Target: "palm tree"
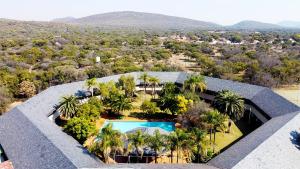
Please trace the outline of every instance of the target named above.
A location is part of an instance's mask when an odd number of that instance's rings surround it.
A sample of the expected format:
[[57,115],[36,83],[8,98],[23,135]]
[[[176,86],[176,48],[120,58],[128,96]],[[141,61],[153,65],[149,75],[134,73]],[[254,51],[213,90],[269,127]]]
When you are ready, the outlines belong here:
[[119,152],[123,152],[124,143],[122,137],[123,137],[122,133],[116,130],[114,130],[113,134],[111,136],[111,149],[113,153],[113,159],[116,160],[116,153]]
[[118,82],[118,86],[122,87],[122,88],[125,92],[126,96],[131,97],[133,96],[136,85],[135,84],[134,77],[130,75],[127,76],[123,75],[119,78]]
[[171,132],[166,138],[167,139],[166,143],[167,141],[167,147],[171,152],[171,163],[173,163],[173,156],[174,156],[173,154],[176,149],[177,145],[178,145],[178,141],[177,134],[175,132]]
[[187,161],[185,162],[191,162],[192,156],[193,156],[192,149],[194,144],[192,140],[191,139],[191,134],[186,132],[186,130],[184,134],[184,135],[181,136],[179,140],[181,152],[187,156]]
[[226,121],[226,116],[221,114],[219,111],[215,110],[208,112],[206,116],[206,120],[210,127],[210,143],[212,142],[212,138],[211,137],[213,132],[214,137],[213,142],[213,151],[214,153],[215,146],[216,136],[216,132],[218,128],[221,129],[222,129],[226,126],[224,126],[224,122]]
[[163,147],[165,142],[165,136],[160,134],[159,130],[155,130],[155,132],[153,136],[149,135],[147,136],[146,141],[148,146],[154,150],[155,154],[155,163],[157,163],[157,155],[159,150],[160,152]]
[[140,156],[141,159],[143,155],[143,149],[140,154],[140,149],[145,143],[146,136],[143,134],[141,130],[139,130],[135,133],[129,134],[128,136],[128,140],[129,144],[131,144],[135,149],[138,156]]
[[[85,82],[85,84],[88,88],[89,91],[91,91],[93,97],[93,88],[91,87],[97,86],[96,85],[97,83],[96,78],[90,78],[92,79],[87,79]],[[92,91],[91,89],[92,88]]]
[[102,128],[101,132],[97,135],[95,144],[93,145],[91,151],[97,154],[101,154],[105,162],[108,162],[109,156],[111,153],[112,151],[113,153],[113,158],[115,161],[115,156],[118,151],[121,152],[122,152],[123,148],[123,138],[122,140],[123,135],[118,130],[114,130],[112,125],[110,122],[108,125]]
[[143,73],[140,77],[139,79],[143,81],[144,89],[145,94],[146,92],[146,87],[149,81],[149,75],[147,73]]
[[188,89],[192,91],[192,93],[196,93],[195,92],[197,89],[201,91],[199,92],[204,92],[204,89],[205,91],[207,87],[206,84],[204,76],[198,75],[194,75],[190,76],[187,80],[185,80],[183,88],[186,89]]
[[96,141],[90,149],[90,151],[96,154],[100,154],[103,157],[104,161],[104,162],[108,162],[110,152],[111,152],[112,141],[112,137],[116,131],[112,129],[114,128],[110,122],[108,125],[102,128],[101,133],[100,131],[96,137]]
[[149,79],[149,81],[152,87],[152,94],[154,99],[155,99],[156,89],[156,85],[158,85],[160,81],[157,77],[152,77],[152,75]]
[[[229,115],[229,117],[235,121],[240,119],[244,114],[244,102],[243,98],[236,94],[230,91],[226,90],[221,90],[217,95],[214,100],[214,106],[221,112],[223,112]],[[229,133],[230,131],[231,121],[229,120],[228,126],[229,128]]]
[[196,145],[197,162],[198,163],[200,163],[201,155],[202,146],[202,142],[204,141],[206,134],[206,132],[197,128],[193,128],[192,132],[192,136],[193,140]]
[[61,101],[59,102],[59,106],[58,110],[61,114],[61,116],[67,119],[69,119],[75,116],[76,113],[78,109],[78,105],[79,103],[76,97],[72,95],[70,96],[63,96]]
[[131,99],[126,98],[126,96],[122,94],[113,94],[110,96],[109,103],[110,101],[110,106],[114,112],[118,113],[116,114],[121,114],[122,111],[126,110],[130,110],[132,107],[130,100]]
[[190,142],[189,143],[190,139],[189,136],[185,131],[180,129],[176,129],[174,133],[175,138],[176,136],[176,142],[175,140],[176,146],[177,157],[176,158],[178,164],[179,162],[179,152],[185,150],[183,149],[187,148]]
[[208,124],[210,136],[210,145],[212,142],[212,135],[214,126],[213,126],[216,120],[216,111],[211,111],[207,112],[207,113],[205,117],[205,120]]

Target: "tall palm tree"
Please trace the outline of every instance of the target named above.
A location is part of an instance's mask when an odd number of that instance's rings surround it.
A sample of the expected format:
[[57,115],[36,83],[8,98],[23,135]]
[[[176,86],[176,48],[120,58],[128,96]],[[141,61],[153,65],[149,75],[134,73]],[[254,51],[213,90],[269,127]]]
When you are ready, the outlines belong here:
[[192,75],[186,80],[185,80],[183,88],[186,89],[188,89],[192,91],[192,93],[195,93],[196,90],[199,90],[200,92],[204,92],[204,89],[205,91],[207,87],[206,84],[204,76],[200,75]]
[[132,107],[130,100],[131,99],[126,98],[126,96],[122,94],[115,94],[111,95],[109,102],[110,102],[110,106],[114,112],[119,113],[117,114],[121,114],[122,111],[126,110],[130,110]]
[[214,111],[211,111],[207,112],[207,113],[205,117],[205,121],[207,122],[209,128],[210,138],[210,145],[212,142],[212,135],[214,126],[212,125],[215,123],[216,119],[216,112]]
[[[234,120],[235,121],[240,119],[244,114],[244,99],[238,95],[233,92],[226,90],[221,90],[216,96],[214,100],[214,106],[221,112],[228,114],[230,118]],[[231,123],[230,119],[228,124],[229,128],[229,132],[230,130]]]
[[85,82],[85,84],[88,88],[89,91],[91,91],[93,97],[93,87],[96,86],[97,83],[96,78],[90,78],[92,79],[87,79]]
[[186,148],[187,148],[190,142],[190,137],[185,131],[180,129],[176,129],[174,134],[175,134],[177,138],[176,143],[176,147],[177,156],[176,158],[178,164],[179,162],[179,157],[180,151],[182,151]]
[[146,136],[141,132],[143,131],[139,130],[135,133],[129,134],[128,136],[128,140],[129,144],[131,144],[135,149],[138,156],[140,156],[141,159],[143,156],[143,151],[142,149],[140,154],[140,149],[144,144],[145,146],[145,142]]
[[69,119],[75,116],[76,113],[78,109],[78,106],[79,102],[75,96],[71,95],[69,96],[63,96],[61,101],[59,102],[59,106],[58,110],[61,114],[61,116],[67,119]]
[[155,163],[157,163],[157,157],[159,150],[160,152],[163,147],[165,142],[165,136],[160,134],[159,130],[155,130],[155,132],[153,136],[149,135],[147,136],[146,141],[148,146],[154,150],[155,154]]
[[223,130],[225,128],[224,124],[226,120],[226,116],[222,114],[218,111],[217,110],[213,110],[213,111],[208,112],[206,116],[206,120],[210,127],[210,141],[212,144],[212,136],[211,138],[212,132],[214,136],[213,143],[213,153],[215,149],[216,133],[217,129],[219,129]]
[[96,138],[96,141],[92,147],[92,149],[91,151],[97,154],[100,153],[103,158],[105,163],[106,162],[107,163],[109,159],[109,156],[112,150],[113,145],[116,150],[116,143],[114,143],[115,138],[117,141],[115,142],[117,142],[121,139],[117,136],[121,136],[120,135],[119,131],[115,130],[113,130],[113,127],[111,123],[109,123],[109,124],[101,129],[101,132],[99,132]]
[[122,87],[122,88],[125,92],[126,96],[131,97],[133,96],[136,85],[135,84],[134,77],[130,75],[127,76],[123,75],[119,78],[118,82],[118,86]]
[[194,144],[195,142],[196,149],[197,159],[197,163],[200,163],[201,155],[202,146],[202,142],[203,142],[206,136],[206,132],[202,130],[201,130],[198,128],[193,128],[192,133],[192,137]]
[[167,139],[166,143],[167,141],[167,147],[171,152],[171,163],[173,163],[173,158],[174,154],[173,156],[175,150],[176,150],[178,143],[178,138],[176,133],[175,132],[171,132],[166,138]]
[[139,79],[143,81],[144,89],[145,94],[146,92],[146,87],[149,81],[149,75],[147,73],[143,73],[140,77]]
[[103,127],[100,133],[99,132],[96,138],[97,138],[97,140],[94,145],[91,151],[97,154],[101,154],[105,162],[108,162],[109,157],[112,152],[113,154],[113,159],[115,160],[116,153],[119,151],[120,152],[122,152],[123,148],[123,138],[122,140],[123,135],[118,130],[114,130],[112,125],[110,122],[107,126]]
[[151,76],[149,79],[149,81],[152,87],[152,94],[154,99],[155,99],[156,91],[156,86],[159,84],[160,80],[156,77]]
[[179,137],[180,139],[178,140],[183,140],[179,142],[180,144],[180,148],[182,153],[181,156],[182,157],[183,153],[186,157],[188,158],[186,158],[188,163],[192,161],[192,159],[191,161],[193,155],[192,150],[194,144],[191,138],[191,134],[186,132],[185,130],[185,135],[184,133],[183,137]]
[[113,153],[113,159],[116,160],[116,153],[119,152],[123,152],[124,143],[122,137],[123,139],[123,137],[122,133],[116,130],[114,130],[113,134],[111,136],[111,149]]

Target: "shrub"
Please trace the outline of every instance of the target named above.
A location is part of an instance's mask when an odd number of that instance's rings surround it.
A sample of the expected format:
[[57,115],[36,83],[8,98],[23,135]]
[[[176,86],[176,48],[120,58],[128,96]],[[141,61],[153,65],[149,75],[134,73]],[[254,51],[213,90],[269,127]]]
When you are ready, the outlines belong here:
[[100,116],[101,112],[103,112],[103,108],[102,103],[98,98],[94,97],[91,97],[88,102],[81,105],[80,105],[76,114],[77,117],[83,117],[87,119],[94,120]]
[[112,72],[110,66],[108,66],[103,64],[99,64],[97,65],[92,67],[86,70],[86,73],[89,78],[99,78],[107,76],[112,74]]
[[36,93],[36,88],[33,82],[28,81],[24,81],[20,83],[19,86],[19,94],[25,97],[31,97],[35,95]]
[[143,112],[151,114],[155,113],[159,111],[159,109],[156,104],[155,102],[152,102],[148,100],[144,101],[141,106],[142,107],[140,107]]
[[193,105],[190,105],[185,113],[178,116],[178,121],[182,123],[183,126],[188,127],[198,127],[204,129],[206,128],[206,123],[204,122],[204,118],[206,113],[212,110],[212,109],[208,104],[203,101],[198,101],[200,102],[194,102]]
[[89,136],[95,132],[96,130],[95,124],[90,121],[91,120],[86,119],[83,117],[75,117],[71,119],[70,119],[64,127],[64,131],[68,133],[70,135],[77,140],[78,140],[79,143],[83,144],[84,142],[88,137]]

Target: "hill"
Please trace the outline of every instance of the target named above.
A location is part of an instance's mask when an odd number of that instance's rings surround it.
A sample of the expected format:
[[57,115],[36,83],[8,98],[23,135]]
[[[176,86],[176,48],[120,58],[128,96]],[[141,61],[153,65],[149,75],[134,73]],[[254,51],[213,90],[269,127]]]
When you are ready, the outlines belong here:
[[51,21],[54,22],[63,23],[66,22],[71,22],[77,19],[73,17],[65,17],[63,18],[58,18]]
[[227,28],[233,29],[250,30],[266,30],[277,29],[275,30],[280,29],[284,29],[284,27],[279,26],[279,25],[267,23],[255,21],[242,21],[238,23],[228,27]]
[[294,28],[300,28],[300,22],[294,21],[281,21],[283,22],[279,22],[278,25],[285,27]]
[[120,28],[125,27],[130,27],[148,29],[173,29],[177,30],[186,29],[211,29],[220,28],[221,26],[214,23],[195,20],[184,18],[164,15],[160,14],[147,13],[137,12],[126,11],[122,12],[113,12],[101,14],[93,15],[81,18],[68,20],[69,19],[57,19],[53,22],[61,22],[74,24],[94,26],[101,27],[116,27]]

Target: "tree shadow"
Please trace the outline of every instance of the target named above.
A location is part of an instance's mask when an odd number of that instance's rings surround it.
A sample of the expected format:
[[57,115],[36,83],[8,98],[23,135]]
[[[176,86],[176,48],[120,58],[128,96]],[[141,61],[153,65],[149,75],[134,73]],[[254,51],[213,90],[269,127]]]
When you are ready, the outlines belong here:
[[290,139],[292,143],[293,144],[294,144],[297,149],[300,150],[300,133],[297,131],[294,131],[290,132],[290,137],[291,135]]

